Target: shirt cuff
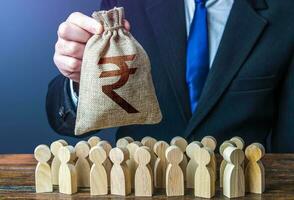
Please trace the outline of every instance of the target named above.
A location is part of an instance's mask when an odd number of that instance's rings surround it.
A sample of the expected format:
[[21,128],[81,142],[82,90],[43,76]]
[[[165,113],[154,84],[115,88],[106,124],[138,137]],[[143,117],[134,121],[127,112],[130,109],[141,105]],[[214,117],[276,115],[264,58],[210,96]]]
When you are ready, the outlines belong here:
[[76,92],[74,90],[73,82],[74,81],[70,80],[70,88],[71,98],[74,105],[75,106],[77,107],[78,103],[78,96]]

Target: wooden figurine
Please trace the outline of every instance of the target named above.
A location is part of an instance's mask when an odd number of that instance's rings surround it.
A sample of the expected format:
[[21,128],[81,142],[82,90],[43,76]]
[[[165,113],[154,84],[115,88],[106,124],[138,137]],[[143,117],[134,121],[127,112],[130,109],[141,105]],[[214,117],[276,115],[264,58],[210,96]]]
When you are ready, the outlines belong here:
[[136,141],[133,142],[128,144],[127,147],[127,148],[129,152],[129,158],[126,162],[127,165],[130,172],[131,180],[131,187],[134,188],[134,181],[135,173],[137,166],[137,164],[134,158],[135,153],[137,149],[141,146],[143,145],[140,142]]
[[129,170],[126,164],[126,160],[130,159],[129,158],[129,154],[127,149],[126,148],[122,148],[116,147],[111,150],[109,154],[110,158],[113,163],[113,167],[112,167],[110,175],[111,183],[111,194],[116,195],[120,195],[125,196],[131,193],[131,179]]
[[91,148],[97,145],[101,140],[98,136],[93,136],[89,138],[88,141],[87,141]]
[[[101,140],[98,136],[93,136],[89,138],[88,141],[87,141],[90,147],[91,148],[97,145]],[[91,161],[89,158],[90,157],[87,157],[88,163],[89,161],[90,167],[91,167],[93,163]]]
[[90,148],[89,144],[85,141],[81,141],[76,144],[75,149],[77,158],[78,158],[75,164],[75,166],[77,173],[77,181],[78,187],[89,187],[90,185],[90,164],[87,158],[89,154]]
[[216,158],[214,152],[216,148],[217,144],[217,143],[216,139],[212,136],[205,136],[201,141],[201,142],[204,146],[205,147],[206,147],[210,148],[213,154],[212,157],[211,162],[208,164],[212,167],[214,179],[216,182],[217,175],[216,166],[217,168]]
[[104,141],[101,141],[96,145],[102,147],[106,153],[106,158],[104,162],[103,161],[103,165],[106,171],[107,175],[107,179],[110,180],[110,172],[112,167],[112,163],[109,157],[109,153],[112,148],[109,142],[102,140]]
[[152,170],[150,166],[151,156],[149,147],[143,146],[137,149],[135,153],[134,158],[138,166],[135,172],[135,196],[152,196],[153,192],[153,179]]
[[124,137],[117,140],[116,145],[118,147],[122,148],[126,148],[128,144],[134,142],[134,139],[128,136],[126,137]]
[[227,146],[229,147],[226,147],[223,153],[224,158],[227,162],[227,164],[224,171],[223,180],[223,193],[225,197],[232,198],[241,197],[245,196],[245,187],[244,172],[242,166],[241,168],[241,164],[244,160],[244,152],[240,149],[233,147]]
[[198,165],[198,166],[195,173],[195,181],[194,185],[195,185],[194,191],[194,195],[197,197],[206,198],[212,198],[215,194],[215,186],[214,173],[212,167],[208,164],[212,161],[213,153],[211,149],[207,147],[203,147],[201,148],[197,148],[195,151],[195,159]]
[[157,157],[154,168],[154,186],[157,188],[165,188],[166,184],[165,182],[166,178],[166,173],[167,163],[165,153],[166,149],[170,146],[164,141],[158,141],[154,146],[154,152],[157,156]]
[[48,163],[51,157],[51,152],[48,146],[46,145],[40,145],[35,148],[34,155],[35,159],[39,162],[38,163],[35,170],[35,183],[36,193],[39,193],[52,192],[53,190],[52,178],[50,166]]
[[180,166],[178,165],[182,162],[183,158],[183,154],[182,150],[178,147],[174,145],[172,145],[166,149],[166,157],[168,164],[169,162],[166,172],[166,192],[167,196],[183,196],[184,194],[184,177],[183,172]]
[[51,168],[52,180],[53,185],[58,185],[59,181],[58,179],[59,173],[60,161],[58,157],[58,152],[61,147],[66,146],[68,145],[66,141],[64,140],[57,140],[50,145],[50,149],[54,157],[51,164]]
[[154,146],[157,141],[157,140],[152,137],[148,136],[144,137],[141,141],[141,143],[145,146],[149,147],[151,156],[151,160],[150,165],[152,169],[154,169],[155,163],[157,158],[154,152]]
[[194,178],[196,170],[198,166],[198,165],[195,159],[196,156],[195,153],[198,148],[202,148],[203,146],[203,144],[197,141],[193,141],[187,146],[186,151],[187,155],[190,159],[187,165],[186,170],[186,187],[189,188],[194,188]]
[[[234,144],[235,142],[235,144],[237,148],[242,150],[243,151],[244,151],[245,143],[243,139],[240,137],[237,136],[233,137],[229,140],[232,141]],[[245,169],[245,161],[246,161],[245,159],[241,165],[243,169],[244,171]]]
[[58,155],[61,162],[60,168],[59,171],[59,192],[65,194],[73,194],[77,192],[77,173],[75,167],[72,163],[76,158],[75,150],[74,147],[70,146],[64,146],[59,149]]
[[171,140],[170,145],[174,145],[180,148],[180,149],[183,153],[183,159],[181,163],[180,162],[180,166],[184,174],[184,181],[187,181],[185,180],[186,178],[186,169],[188,162],[188,161],[185,151],[186,153],[186,149],[188,145],[187,141],[182,137],[178,136],[175,137]]
[[92,162],[93,164],[90,171],[90,194],[93,195],[104,195],[108,194],[108,180],[107,173],[103,164],[105,161],[107,157],[106,151],[100,146],[98,145],[90,149],[89,156],[89,158]]
[[[227,164],[227,161],[224,159],[222,159],[219,172],[220,174],[220,180],[219,178],[220,182],[219,180],[220,184],[220,188],[224,187],[223,186],[223,178],[224,170]],[[220,154],[223,158],[223,153],[226,147],[230,146],[232,147],[236,147],[235,143],[229,140],[227,140],[223,142],[219,149]]]
[[262,158],[265,154],[265,150],[262,144],[258,143],[253,143],[246,148],[245,153],[248,162],[246,166],[245,175],[246,188],[246,192],[261,194],[264,192],[265,188],[265,170],[263,165],[261,161]]

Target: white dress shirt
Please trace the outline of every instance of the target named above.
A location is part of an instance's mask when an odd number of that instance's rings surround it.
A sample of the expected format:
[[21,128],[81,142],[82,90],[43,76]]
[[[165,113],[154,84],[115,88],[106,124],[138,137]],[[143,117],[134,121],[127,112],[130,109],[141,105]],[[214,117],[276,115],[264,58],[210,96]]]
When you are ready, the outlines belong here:
[[[211,67],[217,51],[220,42],[225,28],[226,23],[232,7],[234,0],[206,0],[207,16],[209,46],[209,57],[210,67]],[[189,36],[190,26],[193,19],[195,8],[195,0],[184,0],[185,2],[185,8],[186,24],[187,36]],[[78,97],[76,93],[73,88],[73,81],[70,81],[70,89],[72,98],[74,105],[77,105],[78,101]]]

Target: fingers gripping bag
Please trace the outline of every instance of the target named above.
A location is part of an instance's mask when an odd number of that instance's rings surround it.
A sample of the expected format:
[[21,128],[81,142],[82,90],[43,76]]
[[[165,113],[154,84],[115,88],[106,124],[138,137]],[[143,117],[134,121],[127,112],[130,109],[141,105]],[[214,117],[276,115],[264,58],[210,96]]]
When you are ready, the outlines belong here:
[[122,126],[136,124],[153,124],[161,122],[162,116],[152,80],[150,62],[148,56],[143,48],[134,38],[130,33],[125,30],[123,25],[124,19],[124,8],[115,8],[108,11],[93,12],[93,18],[99,21],[104,26],[104,33],[92,36],[86,45],[82,63],[80,85],[79,98],[75,131],[75,135],[81,135],[88,132],[105,128]]

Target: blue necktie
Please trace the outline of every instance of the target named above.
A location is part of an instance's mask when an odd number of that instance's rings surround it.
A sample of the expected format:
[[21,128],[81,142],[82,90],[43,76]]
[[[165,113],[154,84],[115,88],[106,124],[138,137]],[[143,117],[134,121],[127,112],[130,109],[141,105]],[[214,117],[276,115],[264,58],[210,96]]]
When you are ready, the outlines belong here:
[[193,114],[198,104],[198,101],[200,96],[208,74],[209,70],[209,52],[208,41],[207,18],[207,10],[205,6],[205,0],[195,0],[195,11],[193,19],[191,25],[190,30],[187,47],[187,53],[186,76],[186,81],[188,86],[190,98],[191,110]]

